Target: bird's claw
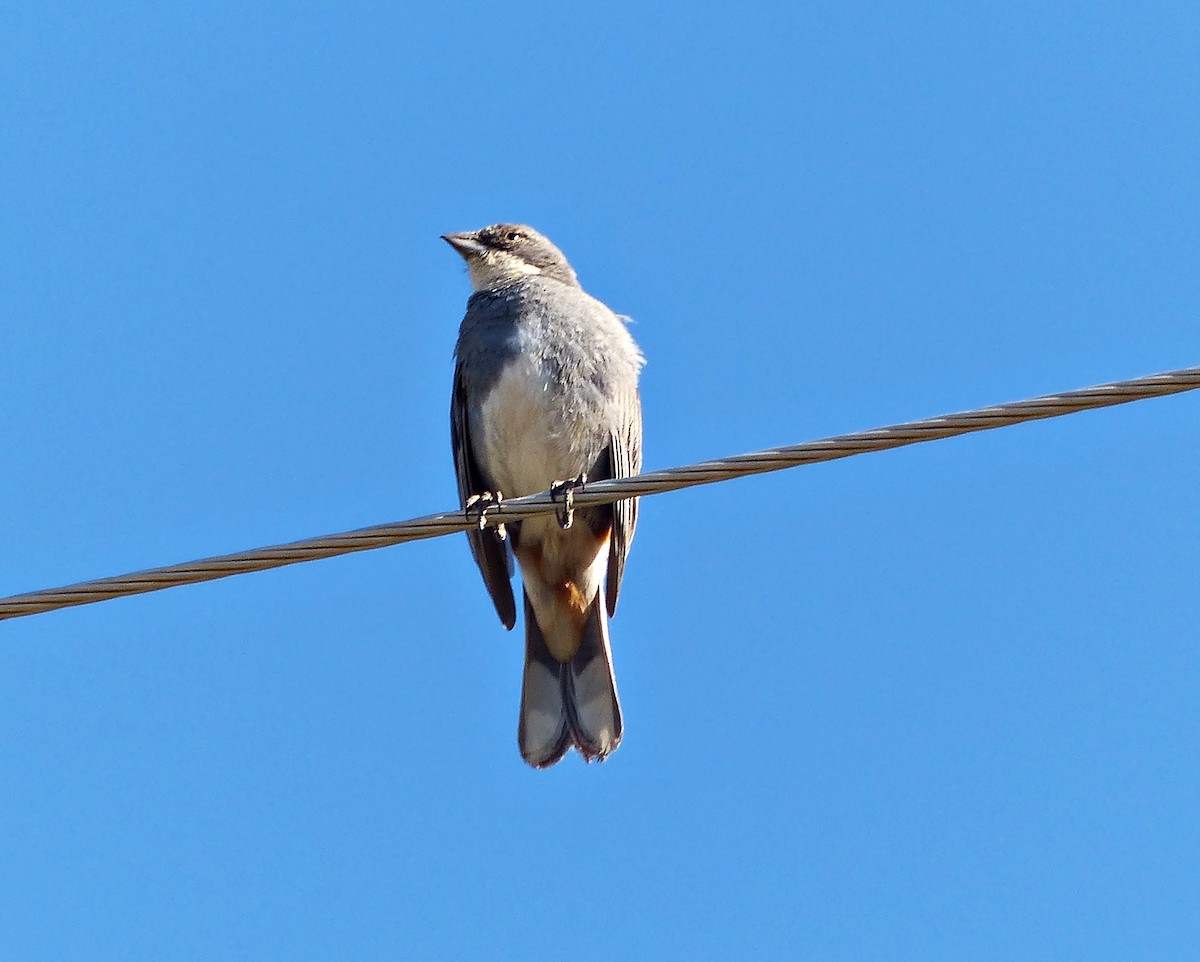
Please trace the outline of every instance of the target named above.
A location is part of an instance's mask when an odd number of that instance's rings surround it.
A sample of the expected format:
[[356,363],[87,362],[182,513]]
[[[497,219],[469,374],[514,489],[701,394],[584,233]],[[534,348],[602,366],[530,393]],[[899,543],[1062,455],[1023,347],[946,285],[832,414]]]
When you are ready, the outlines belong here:
[[[490,492],[486,491],[479,494],[473,495],[468,498],[464,507],[464,512],[467,518],[477,522],[479,530],[484,530],[488,524],[487,512],[493,510],[501,505],[503,498],[501,491]],[[495,530],[501,541],[506,540],[506,533],[505,524],[501,522],[495,526]]]
[[554,482],[550,489],[551,499],[556,502],[556,517],[561,528],[565,530],[570,528],[573,522],[574,496],[575,491],[581,489],[585,486],[587,479],[586,473],[581,473],[577,478]]

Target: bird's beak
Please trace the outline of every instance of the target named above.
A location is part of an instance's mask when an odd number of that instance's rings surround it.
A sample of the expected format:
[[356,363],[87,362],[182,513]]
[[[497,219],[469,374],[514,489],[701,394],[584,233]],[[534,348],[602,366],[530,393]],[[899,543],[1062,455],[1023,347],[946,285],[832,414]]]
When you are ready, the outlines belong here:
[[441,235],[442,239],[449,244],[465,259],[480,255],[486,250],[485,246],[479,241],[475,232],[460,232]]

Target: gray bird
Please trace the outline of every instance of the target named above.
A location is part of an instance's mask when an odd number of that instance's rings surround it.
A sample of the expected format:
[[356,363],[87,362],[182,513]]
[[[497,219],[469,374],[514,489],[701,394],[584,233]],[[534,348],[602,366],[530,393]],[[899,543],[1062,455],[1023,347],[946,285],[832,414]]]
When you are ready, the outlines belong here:
[[455,348],[456,365],[451,405],[452,442],[459,492],[464,506],[486,510],[487,502],[556,489],[567,502],[558,517],[546,516],[467,532],[471,549],[501,621],[510,630],[516,622],[509,544],[521,569],[526,643],[518,738],[521,755],[532,767],[550,767],[573,746],[588,760],[604,758],[616,748],[622,736],[622,719],[611,659],[608,619],[615,611],[623,569],[636,524],[636,498],[571,513],[570,491],[583,481],[636,475],[642,464],[642,431],[638,378],[644,359],[621,318],[582,289],[567,259],[546,237],[524,225],[498,224],[476,231],[442,235],[465,260],[473,289]]

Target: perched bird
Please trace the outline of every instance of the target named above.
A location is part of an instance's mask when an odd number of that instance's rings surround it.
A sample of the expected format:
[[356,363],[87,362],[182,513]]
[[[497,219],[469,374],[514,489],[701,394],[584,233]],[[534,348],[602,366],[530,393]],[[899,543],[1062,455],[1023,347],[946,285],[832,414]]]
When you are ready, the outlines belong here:
[[509,544],[522,572],[526,644],[518,739],[524,761],[538,768],[554,765],[573,745],[587,760],[604,758],[616,748],[622,736],[622,718],[611,660],[608,619],[615,611],[624,564],[635,531],[637,499],[575,511],[572,524],[570,490],[586,481],[636,475],[642,464],[642,429],[638,379],[644,359],[620,316],[583,291],[567,259],[547,238],[525,225],[498,224],[475,231],[442,235],[465,260],[473,289],[459,332],[451,407],[452,444],[460,498],[467,509],[484,510],[503,496],[520,496],[555,489],[566,503],[560,513],[467,532],[471,548],[501,621],[510,630],[516,622]]

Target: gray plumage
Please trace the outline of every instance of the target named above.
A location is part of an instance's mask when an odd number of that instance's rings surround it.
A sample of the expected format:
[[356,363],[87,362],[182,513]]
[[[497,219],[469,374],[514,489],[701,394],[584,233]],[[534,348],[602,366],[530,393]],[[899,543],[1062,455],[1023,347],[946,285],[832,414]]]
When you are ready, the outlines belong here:
[[[466,260],[474,288],[459,332],[451,409],[452,442],[460,496],[464,504],[474,495],[500,492],[505,498],[535,493],[585,473],[589,481],[636,474],[641,468],[641,417],[637,386],[642,356],[620,317],[580,288],[574,272],[557,247],[530,227],[506,224],[444,237]],[[610,506],[576,510],[574,524],[564,529],[552,515],[508,525],[506,542],[494,527],[468,532],[471,549],[502,622],[511,629],[516,621],[510,546],[521,568],[524,597],[526,656],[518,737],[523,758],[536,767],[552,766],[573,744],[586,759],[606,757],[621,740],[622,720],[612,669],[607,620],[615,611],[625,561],[636,525],[637,501],[633,498]]]

